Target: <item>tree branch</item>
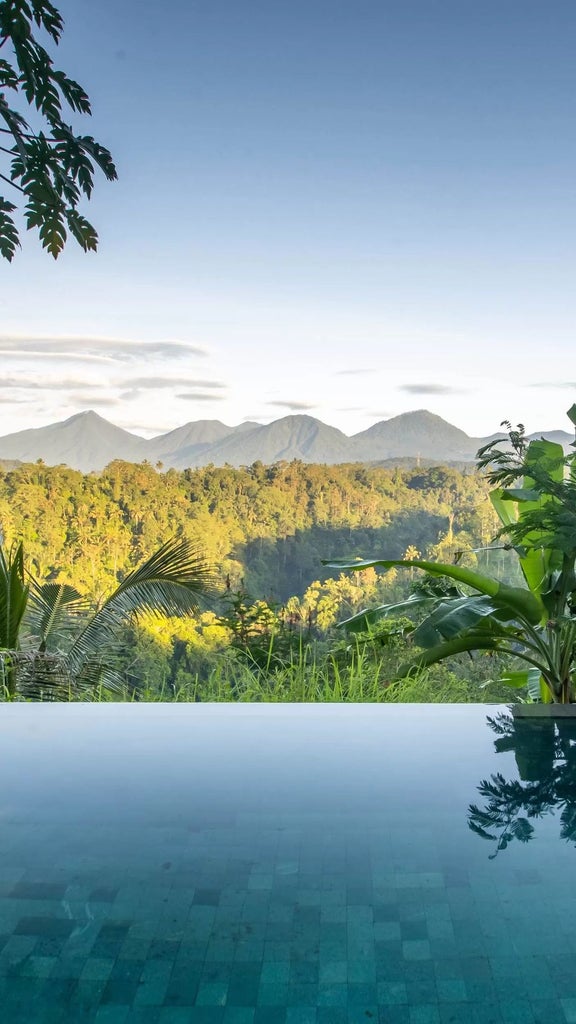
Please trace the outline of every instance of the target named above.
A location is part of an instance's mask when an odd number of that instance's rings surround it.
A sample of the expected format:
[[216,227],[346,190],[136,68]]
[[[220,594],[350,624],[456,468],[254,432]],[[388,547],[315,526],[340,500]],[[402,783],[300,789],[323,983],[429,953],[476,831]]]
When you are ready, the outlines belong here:
[[0,178],[14,188],[21,192],[22,194],[26,194],[26,191],[14,182],[11,179],[0,173]]

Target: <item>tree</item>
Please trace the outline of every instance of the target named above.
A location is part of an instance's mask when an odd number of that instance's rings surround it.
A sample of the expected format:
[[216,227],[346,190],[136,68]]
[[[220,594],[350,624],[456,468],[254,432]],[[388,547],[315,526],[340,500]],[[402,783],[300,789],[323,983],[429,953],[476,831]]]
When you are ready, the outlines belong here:
[[186,615],[196,611],[201,599],[212,592],[213,576],[210,566],[189,542],[176,539],[167,542],[122,581],[95,611],[91,612],[84,598],[76,589],[65,583],[40,583],[26,572],[22,542],[7,555],[0,546],[0,672],[7,697],[23,696],[34,699],[61,699],[70,696],[90,696],[98,685],[114,689],[120,682],[117,669],[118,641],[121,628],[133,618],[145,613],[163,615]]
[[[0,153],[4,154],[7,173],[0,173],[0,179],[23,197],[25,226],[38,231],[42,246],[56,259],[63,249],[69,233],[85,251],[97,249],[98,237],[94,228],[78,210],[81,198],[90,198],[93,189],[95,168],[99,168],[108,180],[116,180],[117,173],[110,153],[90,136],[77,134],[64,120],[64,110],[91,115],[90,100],[81,86],[55,67],[51,56],[34,35],[34,26],[45,32],[54,44],[59,44],[64,20],[49,0],[0,0]],[[0,255],[11,262],[20,243],[18,229],[13,216],[17,207],[11,200],[0,195]],[[33,114],[24,116],[11,102],[26,101]]]
[[[363,629],[378,618],[415,611],[429,614],[413,632],[412,639],[423,651],[400,671],[401,677],[456,654],[481,650],[502,653],[522,663],[522,669],[505,672],[501,679],[516,687],[527,687],[533,696],[560,704],[576,701],[576,452],[565,455],[561,445],[542,439],[527,442],[521,424],[516,431],[508,423],[510,448],[500,449],[496,440],[478,452],[479,467],[488,470],[488,482],[497,485],[490,497],[502,524],[498,536],[505,538],[518,556],[526,587],[514,587],[462,566],[411,559],[385,559],[353,563],[331,562],[332,567],[360,570],[370,566],[422,568],[437,584],[399,604],[385,606],[355,615],[344,624],[353,629]],[[567,412],[572,424],[576,425],[576,404]]]
[[576,723],[573,718],[560,719],[516,720],[502,714],[487,720],[498,737],[494,744],[497,752],[514,751],[520,779],[507,779],[499,772],[481,781],[477,791],[484,800],[484,805],[470,804],[468,812],[468,824],[470,829],[482,838],[495,845],[489,859],[494,859],[500,851],[506,850],[513,840],[527,844],[534,836],[534,821],[559,811],[560,837],[567,842],[576,843]]

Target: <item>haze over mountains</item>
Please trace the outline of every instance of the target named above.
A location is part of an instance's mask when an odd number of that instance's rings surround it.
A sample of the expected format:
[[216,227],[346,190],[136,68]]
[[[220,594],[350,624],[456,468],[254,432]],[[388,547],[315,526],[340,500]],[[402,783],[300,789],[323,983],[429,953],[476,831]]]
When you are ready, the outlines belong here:
[[[216,420],[198,420],[153,438],[145,439],[116,426],[92,411],[84,412],[45,427],[21,431],[0,437],[0,459],[5,461],[34,462],[41,458],[47,465],[65,464],[82,472],[99,471],[115,459],[131,462],[162,463],[164,469],[198,467],[209,464],[238,466],[249,465],[258,460],[265,464],[296,459],[308,463],[383,462],[399,459],[418,459],[442,462],[472,462],[479,446],[499,435],[483,438],[473,438],[441,418],[425,410],[416,410],[382,421],[351,437],[313,417],[305,415],[286,416],[266,425],[246,422],[232,428]],[[549,431],[530,435],[534,437],[544,436],[568,446],[574,438],[565,431]]]

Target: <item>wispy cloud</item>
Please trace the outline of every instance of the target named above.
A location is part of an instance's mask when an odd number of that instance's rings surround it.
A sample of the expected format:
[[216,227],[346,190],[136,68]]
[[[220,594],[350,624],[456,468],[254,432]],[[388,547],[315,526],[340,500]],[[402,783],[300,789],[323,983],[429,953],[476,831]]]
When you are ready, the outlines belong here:
[[176,395],[177,399],[192,401],[223,401],[225,396],[218,394],[195,392],[189,393],[180,393]]
[[298,401],[288,400],[271,400],[266,402],[266,405],[277,407],[286,408],[295,411],[305,411],[316,408],[315,405]]
[[128,363],[150,358],[175,359],[189,356],[204,357],[208,353],[202,348],[178,341],[128,341],[124,339],[76,336],[70,337],[48,336],[30,336],[0,335],[0,352],[4,358],[37,358],[51,360],[71,360],[83,362]]
[[425,383],[411,383],[398,386],[398,390],[402,391],[408,394],[419,395],[437,395],[460,394],[466,393],[466,389],[458,388],[452,386],[432,383],[427,384]]
[[220,381],[189,378],[176,376],[168,377],[157,376],[159,377],[143,377],[125,378],[122,382],[122,386],[137,389],[161,389],[175,387],[199,388],[216,390],[225,389],[226,385]]
[[334,371],[334,375],[341,375],[352,376],[370,374],[376,371],[372,368],[360,368],[354,367],[340,370]]
[[556,381],[554,382],[537,382],[524,385],[529,388],[549,389],[576,390],[576,381]]
[[62,391],[66,391],[80,389],[98,390],[102,385],[98,383],[91,381],[75,379],[49,378],[43,377],[41,381],[37,378],[0,376],[0,388],[14,390],[30,390],[43,391],[47,390]]
[[85,407],[117,407],[120,403],[119,398],[108,395],[103,395],[85,394],[76,392],[70,394],[68,399],[71,404],[78,405]]

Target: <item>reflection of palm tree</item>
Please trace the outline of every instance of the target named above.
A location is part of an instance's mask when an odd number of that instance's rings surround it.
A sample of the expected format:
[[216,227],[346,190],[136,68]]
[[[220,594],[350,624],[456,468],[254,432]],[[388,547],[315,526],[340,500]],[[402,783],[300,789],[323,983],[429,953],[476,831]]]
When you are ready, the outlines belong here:
[[489,725],[498,736],[495,746],[497,752],[514,751],[520,779],[507,781],[501,773],[493,774],[489,780],[483,780],[478,787],[479,794],[486,802],[482,808],[474,804],[469,806],[468,825],[478,835],[496,844],[491,860],[514,839],[526,843],[533,837],[534,827],[530,821],[560,809],[560,837],[576,844],[576,719],[545,719],[531,720],[513,719],[503,713],[494,719],[488,718]]

